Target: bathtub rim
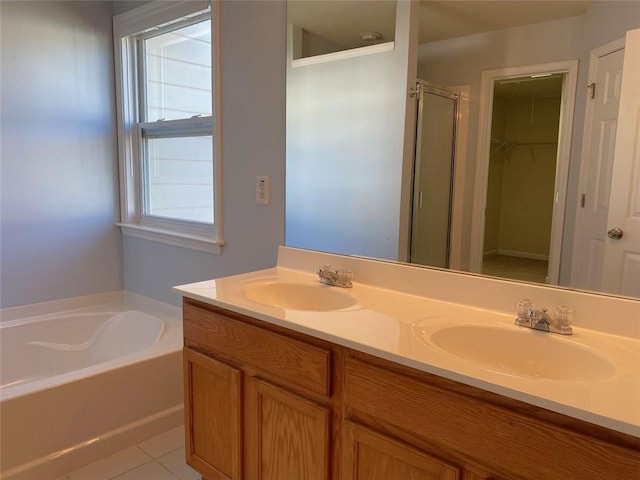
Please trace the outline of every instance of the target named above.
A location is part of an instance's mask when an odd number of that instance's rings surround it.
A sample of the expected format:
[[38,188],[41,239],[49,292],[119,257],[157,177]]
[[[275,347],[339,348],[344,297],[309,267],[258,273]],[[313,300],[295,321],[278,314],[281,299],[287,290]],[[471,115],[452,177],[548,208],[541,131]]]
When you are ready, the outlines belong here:
[[[0,389],[0,403],[24,396],[43,390],[53,388],[66,383],[83,379],[104,371],[119,368],[169,354],[183,348],[182,315],[180,308],[127,291],[119,291],[40,303],[1,310],[0,335],[3,329],[57,318],[63,315],[79,315],[83,313],[117,313],[128,310],[136,310],[156,316],[164,322],[163,332],[156,343],[141,350],[100,363],[49,377],[29,381]],[[28,316],[20,317],[21,313]]]
[[124,301],[127,297],[132,296],[144,298],[142,296],[121,290],[115,291],[47,301],[24,305],[9,307],[0,309],[0,326],[5,322],[44,316],[51,314],[97,306],[104,304],[120,302]]

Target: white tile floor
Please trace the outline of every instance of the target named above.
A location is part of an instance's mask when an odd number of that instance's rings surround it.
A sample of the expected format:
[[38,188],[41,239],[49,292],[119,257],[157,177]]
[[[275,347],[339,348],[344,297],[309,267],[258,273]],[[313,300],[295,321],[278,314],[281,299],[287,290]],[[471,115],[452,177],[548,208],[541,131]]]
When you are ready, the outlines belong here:
[[113,455],[80,468],[56,480],[200,480],[200,475],[185,464],[184,436],[183,427],[179,427],[130,448],[121,451]]

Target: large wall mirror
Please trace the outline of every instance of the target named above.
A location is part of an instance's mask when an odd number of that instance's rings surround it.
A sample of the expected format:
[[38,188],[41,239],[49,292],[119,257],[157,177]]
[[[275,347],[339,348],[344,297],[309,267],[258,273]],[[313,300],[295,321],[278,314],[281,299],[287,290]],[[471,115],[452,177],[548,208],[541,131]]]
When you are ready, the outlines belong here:
[[349,255],[357,255],[640,298],[640,160],[637,111],[640,65],[634,54],[640,41],[640,3],[634,0],[506,1],[427,0],[369,1],[288,0],[287,89],[286,245]]

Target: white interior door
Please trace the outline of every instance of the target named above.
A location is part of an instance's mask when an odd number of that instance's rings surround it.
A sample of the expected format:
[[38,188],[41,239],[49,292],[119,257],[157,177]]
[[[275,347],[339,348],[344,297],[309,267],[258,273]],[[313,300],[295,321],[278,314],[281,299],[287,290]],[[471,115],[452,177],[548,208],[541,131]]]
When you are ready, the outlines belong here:
[[620,99],[624,54],[624,40],[617,41],[594,50],[591,55],[589,83],[592,87],[591,98],[587,98],[586,118],[584,136],[583,151],[588,152],[584,161],[581,182],[581,204],[577,213],[574,246],[572,286],[593,290],[600,290],[606,237],[611,182]]
[[617,228],[623,236],[610,235],[606,238],[602,282],[602,289],[607,292],[636,297],[640,297],[640,80],[640,28],[627,32],[620,99],[619,117],[626,120],[619,123],[616,136],[612,182],[615,187],[611,189],[607,227],[608,233]]

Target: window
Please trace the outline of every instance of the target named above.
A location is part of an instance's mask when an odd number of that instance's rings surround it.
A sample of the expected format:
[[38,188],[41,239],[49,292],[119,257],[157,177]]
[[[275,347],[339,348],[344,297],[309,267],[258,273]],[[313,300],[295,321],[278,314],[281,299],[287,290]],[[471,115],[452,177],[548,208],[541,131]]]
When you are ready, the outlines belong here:
[[187,1],[183,2],[154,2],[114,17],[114,34],[117,75],[118,127],[122,204],[120,225],[125,234],[206,251],[218,252],[222,243],[219,192],[219,164],[220,140],[217,134],[215,68],[215,18],[206,2]]

